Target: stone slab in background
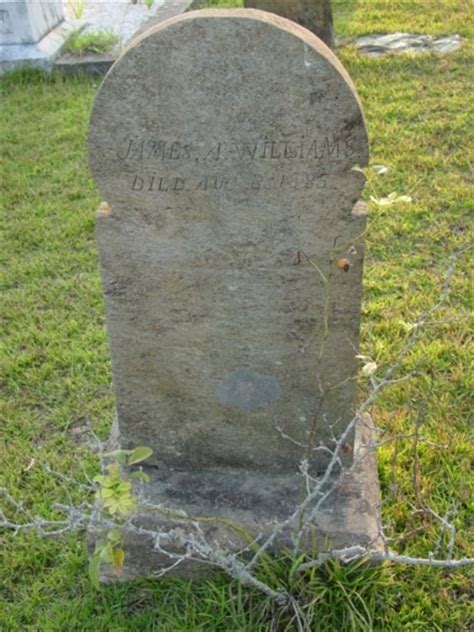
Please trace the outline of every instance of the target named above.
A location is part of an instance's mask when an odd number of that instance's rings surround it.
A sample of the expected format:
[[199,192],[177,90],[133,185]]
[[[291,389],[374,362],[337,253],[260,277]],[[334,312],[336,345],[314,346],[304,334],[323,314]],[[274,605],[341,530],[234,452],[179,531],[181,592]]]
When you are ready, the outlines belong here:
[[442,36],[421,35],[397,32],[397,33],[378,35],[369,35],[358,38],[355,42],[357,49],[362,52],[372,56],[378,56],[389,53],[398,53],[434,52],[440,54],[453,52],[459,49],[462,44],[462,39],[458,34]]

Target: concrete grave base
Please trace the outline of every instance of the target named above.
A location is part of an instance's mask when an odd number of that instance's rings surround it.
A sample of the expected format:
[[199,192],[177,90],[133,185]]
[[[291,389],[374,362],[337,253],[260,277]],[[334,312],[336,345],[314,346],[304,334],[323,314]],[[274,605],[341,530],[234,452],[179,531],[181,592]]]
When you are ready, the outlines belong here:
[[[263,543],[272,532],[276,523],[284,521],[304,498],[304,484],[302,476],[297,473],[291,476],[244,471],[220,470],[205,472],[189,472],[157,467],[144,468],[152,480],[142,486],[143,504],[160,505],[163,510],[139,509],[132,523],[145,532],[125,530],[125,547],[126,555],[124,573],[121,579],[125,580],[158,574],[176,561],[154,549],[154,538],[145,531],[166,533],[178,527],[186,533],[193,530],[189,523],[198,518],[207,541],[215,547],[235,553],[243,549],[248,543],[243,532]],[[380,495],[375,455],[373,449],[375,434],[372,418],[367,414],[357,427],[355,441],[355,465],[350,473],[333,477],[327,486],[335,489],[324,502],[315,522],[307,548],[310,553],[314,546],[318,552],[358,545],[380,551],[381,543],[378,526]],[[192,579],[208,575],[213,567],[194,561],[186,560],[171,570],[168,575]],[[291,527],[287,527],[275,540],[272,550],[276,552],[291,546]],[[109,582],[118,579],[110,565],[102,564],[100,581]],[[88,539],[91,548],[99,537],[100,526],[89,529]],[[120,446],[116,425],[111,433],[110,446],[112,450]],[[162,548],[175,553],[184,553],[177,544],[165,545],[163,540]],[[187,513],[188,519],[179,518],[179,511]]]
[[67,38],[74,28],[73,24],[63,21],[36,43],[7,45],[1,46],[0,57],[0,75],[6,72],[25,66],[49,71],[52,67],[64,44]]

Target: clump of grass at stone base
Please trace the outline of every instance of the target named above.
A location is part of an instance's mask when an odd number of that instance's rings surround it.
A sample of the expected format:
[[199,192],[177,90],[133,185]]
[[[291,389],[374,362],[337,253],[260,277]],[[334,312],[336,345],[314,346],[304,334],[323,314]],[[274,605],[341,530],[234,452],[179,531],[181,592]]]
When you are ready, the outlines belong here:
[[79,28],[71,33],[64,46],[62,52],[78,56],[83,56],[89,53],[102,54],[109,53],[118,48],[121,40],[120,36],[111,31],[100,31],[88,33],[83,33]]

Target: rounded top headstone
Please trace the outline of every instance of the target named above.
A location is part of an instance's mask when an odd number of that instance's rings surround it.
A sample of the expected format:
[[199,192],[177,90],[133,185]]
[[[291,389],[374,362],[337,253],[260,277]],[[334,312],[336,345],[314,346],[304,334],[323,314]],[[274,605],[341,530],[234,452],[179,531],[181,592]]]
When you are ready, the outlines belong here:
[[[315,35],[284,18],[253,10],[192,12],[154,27],[135,39],[109,72],[97,96],[90,123],[90,163],[103,199],[96,220],[120,432],[124,445],[149,445],[154,451],[153,462],[179,469],[206,470],[220,467],[296,473],[303,454],[322,472],[329,454],[314,447],[328,441],[353,418],[365,218],[355,211],[365,176],[353,167],[368,161],[367,137],[360,104],[351,80],[335,56]],[[334,251],[351,260],[344,270],[337,269]]]
[[116,216],[132,213],[135,208],[175,205],[178,194],[182,205],[221,204],[223,195],[230,206],[262,201],[290,211],[294,208],[348,214],[359,197],[364,181],[362,174],[351,169],[356,165],[363,166],[368,163],[368,142],[360,101],[350,78],[334,54],[312,33],[290,21],[262,11],[237,9],[194,11],[152,27],[132,42],[108,73],[97,96],[90,121],[89,153],[91,169],[104,199],[111,205]]

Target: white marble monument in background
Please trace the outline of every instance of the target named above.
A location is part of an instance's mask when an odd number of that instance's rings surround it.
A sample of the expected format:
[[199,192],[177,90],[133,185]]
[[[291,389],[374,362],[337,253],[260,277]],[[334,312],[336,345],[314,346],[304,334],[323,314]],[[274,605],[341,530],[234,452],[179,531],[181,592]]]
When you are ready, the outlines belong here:
[[59,0],[16,0],[9,2],[3,2],[0,7],[0,74],[23,65],[46,69],[50,68],[61,48],[71,27],[64,20],[63,2]]

